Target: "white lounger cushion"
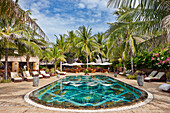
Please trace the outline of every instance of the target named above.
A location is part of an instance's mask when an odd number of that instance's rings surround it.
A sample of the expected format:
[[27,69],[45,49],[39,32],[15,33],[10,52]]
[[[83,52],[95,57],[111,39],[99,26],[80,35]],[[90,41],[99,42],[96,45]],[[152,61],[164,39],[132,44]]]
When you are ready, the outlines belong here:
[[152,78],[150,77],[147,77],[143,79],[147,80],[150,80]]
[[159,79],[166,73],[164,72],[160,72],[154,77],[152,78],[154,79]]
[[152,71],[149,75],[148,77],[152,77],[158,72],[156,71]]
[[25,77],[28,79],[33,79],[33,77],[29,76],[31,77]]
[[166,84],[162,84],[162,85],[158,87],[161,89],[165,91],[168,91],[170,88],[170,84],[164,83]]
[[18,78],[12,78],[15,80],[22,80],[22,78],[20,77]]
[[42,74],[45,76],[51,76],[48,74]]
[[32,75],[35,75],[40,74],[36,71],[31,72],[34,74]]
[[25,71],[23,72],[24,78],[28,79],[32,79],[34,78],[30,75],[29,71]]
[[123,75],[123,72],[119,72],[120,75]]
[[58,70],[55,71],[59,74],[66,74],[66,72],[61,72]]
[[32,75],[38,75],[36,74],[40,75],[38,77],[42,78],[44,76],[40,74],[36,71],[31,72],[34,74]]
[[47,75],[45,71],[41,71],[39,72],[45,76],[50,76],[48,73]]
[[44,76],[40,74],[39,77],[43,77]]
[[154,77],[150,77],[150,76],[145,78],[145,80],[155,79],[159,79],[166,73],[164,72],[160,72]]
[[20,78],[17,72],[11,72],[11,78],[15,80],[22,80],[21,76]]

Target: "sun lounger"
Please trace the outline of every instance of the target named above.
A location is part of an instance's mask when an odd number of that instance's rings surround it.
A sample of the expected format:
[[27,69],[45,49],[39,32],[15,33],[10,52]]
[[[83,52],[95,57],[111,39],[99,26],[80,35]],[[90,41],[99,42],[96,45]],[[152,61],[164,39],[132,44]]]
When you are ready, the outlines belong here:
[[38,76],[40,79],[43,78],[43,75],[40,74],[36,71],[32,71],[32,73],[34,76]]
[[151,81],[166,81],[165,72],[160,72],[154,77],[147,77],[143,80],[148,81],[150,82]]
[[20,77],[19,76],[17,72],[11,72],[11,80],[13,80],[15,82],[21,82],[23,79]]
[[66,72],[61,72],[58,70],[56,70],[57,74],[64,75],[66,75]]
[[156,75],[157,71],[152,71],[148,76],[147,78],[146,76],[144,80],[147,80],[145,81],[149,80]]
[[50,78],[50,74],[47,74],[45,71],[41,70],[40,73],[41,74],[46,78]]
[[30,75],[29,71],[23,71],[23,75],[25,80],[28,81],[33,81],[33,77]]
[[162,85],[158,87],[164,91],[166,91],[170,93],[170,84],[164,83],[166,84],[162,84]]

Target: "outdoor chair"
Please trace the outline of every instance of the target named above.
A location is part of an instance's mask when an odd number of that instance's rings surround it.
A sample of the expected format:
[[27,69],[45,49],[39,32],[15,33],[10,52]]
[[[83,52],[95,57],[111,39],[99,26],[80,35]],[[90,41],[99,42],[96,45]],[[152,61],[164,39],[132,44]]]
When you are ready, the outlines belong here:
[[33,81],[33,77],[31,76],[29,71],[23,71],[23,75],[25,80],[28,81]]
[[[157,71],[153,71],[147,76],[150,78],[154,77],[156,75]],[[147,77],[146,76],[146,78],[147,78]]]
[[33,76],[38,76],[40,79],[43,78],[43,75],[39,74],[38,71],[32,71]]
[[170,93],[170,84],[164,83],[166,84],[163,84],[160,86],[159,87],[161,90],[166,91]]
[[23,81],[22,77],[19,76],[17,72],[11,72],[11,80],[15,82],[19,82]]
[[66,72],[61,72],[58,70],[56,70],[57,74],[64,75],[66,75]]
[[45,77],[43,78],[50,78],[50,74],[47,74],[45,71],[41,70],[40,73],[41,74]]
[[152,77],[147,77],[143,80],[147,82],[156,81],[166,81],[166,79],[165,72],[159,72],[156,76]]

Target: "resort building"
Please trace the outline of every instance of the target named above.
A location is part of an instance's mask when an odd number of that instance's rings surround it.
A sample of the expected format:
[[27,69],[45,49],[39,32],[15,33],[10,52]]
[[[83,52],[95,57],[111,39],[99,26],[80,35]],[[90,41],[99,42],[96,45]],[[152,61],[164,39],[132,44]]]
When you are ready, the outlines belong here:
[[[8,59],[8,69],[14,72],[19,72],[20,67],[21,68],[25,68],[23,67],[26,66],[26,56],[21,56],[17,57],[13,56],[9,56]],[[30,57],[29,63],[30,65],[30,69],[40,70],[39,69],[39,58],[37,57]],[[0,60],[3,64],[5,61],[5,57],[4,57]]]

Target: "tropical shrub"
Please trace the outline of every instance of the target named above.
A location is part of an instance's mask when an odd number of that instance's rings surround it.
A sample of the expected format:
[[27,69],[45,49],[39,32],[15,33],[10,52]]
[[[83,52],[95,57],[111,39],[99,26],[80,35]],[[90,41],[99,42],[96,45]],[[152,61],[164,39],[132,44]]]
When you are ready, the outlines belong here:
[[132,74],[128,75],[127,74],[127,79],[136,79],[135,75],[130,75]]
[[1,80],[1,83],[7,83],[11,82],[11,79],[9,77],[6,81],[4,78]]
[[[170,68],[170,56],[169,58],[170,50],[170,45],[166,46],[160,49],[160,48],[150,52],[145,51],[141,53],[136,55],[137,56],[133,58],[134,64],[134,68],[139,69],[146,68],[159,69],[163,69],[165,70]],[[130,68],[130,60],[131,59],[127,60],[126,65],[129,70]]]
[[137,75],[140,74],[140,75],[145,73],[142,71],[137,70],[133,75],[132,74],[128,75],[127,74],[127,79],[137,79]]
[[122,76],[126,76],[126,73],[123,73]]
[[54,68],[51,68],[51,73],[54,73]]
[[170,66],[170,55],[169,57],[170,51],[170,46],[168,46],[166,47],[161,49],[157,51],[153,52],[151,59],[150,59],[152,63],[153,67],[154,68],[161,69],[165,69],[165,70],[169,68]]
[[86,68],[84,71],[85,74],[88,74],[88,70]]
[[166,76],[167,80],[170,80],[170,72],[166,73]]
[[49,73],[49,69],[47,67],[45,70],[46,73]]

